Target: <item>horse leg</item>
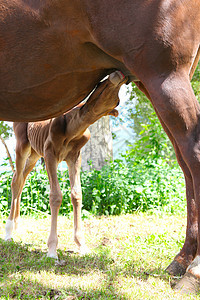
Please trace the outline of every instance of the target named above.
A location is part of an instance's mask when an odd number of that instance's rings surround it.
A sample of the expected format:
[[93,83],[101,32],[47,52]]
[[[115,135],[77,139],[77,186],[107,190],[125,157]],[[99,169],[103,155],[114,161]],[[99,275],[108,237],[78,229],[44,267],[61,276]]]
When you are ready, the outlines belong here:
[[[188,291],[188,289],[194,292],[199,288],[200,270],[200,148],[199,144],[200,136],[200,124],[199,116],[200,108],[192,89],[188,78],[185,73],[180,71],[180,73],[172,74],[165,78],[153,80],[153,86],[149,81],[146,86],[154,105],[163,121],[172,135],[185,162],[191,174],[194,193],[194,208],[191,209],[194,213],[194,218],[191,219],[191,223],[196,222],[196,212],[197,214],[198,231],[197,238],[197,247],[196,256],[192,263],[188,267],[186,273],[179,283],[176,288]],[[194,226],[194,232],[196,232],[195,225]],[[191,190],[191,185],[188,189]],[[195,233],[194,235],[194,241],[195,239]]]
[[58,164],[55,156],[50,147],[45,153],[44,157],[48,176],[50,184],[50,194],[49,199],[50,203],[51,215],[51,224],[50,233],[47,244],[48,246],[48,251],[47,256],[53,258],[57,259],[58,258],[56,250],[58,244],[57,227],[57,222],[59,209],[62,202],[62,195],[57,175],[57,166]]
[[175,257],[171,264],[165,270],[170,274],[175,276],[178,275],[183,275],[186,271],[187,268],[191,263],[196,256],[197,248],[198,222],[198,218],[197,207],[194,197],[193,181],[191,175],[187,166],[184,161],[180,164],[180,160],[182,160],[182,156],[178,157],[177,151],[176,150],[177,159],[184,173],[185,179],[186,190],[187,208],[187,218],[186,235],[183,247],[180,251]]
[[27,144],[23,145],[17,143],[16,148],[16,170],[13,176],[12,183],[11,182],[12,199],[10,213],[5,226],[5,240],[11,240],[12,238],[12,233],[15,226],[16,229],[18,224],[18,220],[15,216],[16,212],[16,206],[17,208],[19,201],[20,203],[21,194],[23,187],[24,184],[23,171],[24,166],[29,153],[28,153],[30,148]]
[[[186,236],[184,244],[181,250],[176,256],[172,262],[165,270],[170,274],[176,276],[185,274],[187,268],[195,257],[197,249],[198,217],[196,204],[194,200],[194,196],[193,183],[191,173],[186,163],[185,162],[176,142],[171,133],[161,118],[156,108],[154,108],[163,128],[171,141],[176,153],[177,160],[184,174],[186,187],[187,211],[187,219]],[[146,95],[153,105],[151,98],[144,86],[141,82],[136,82],[136,84],[141,91]]]
[[80,150],[78,153],[73,153],[73,157],[69,158],[69,156],[66,161],[68,166],[70,182],[71,192],[71,200],[73,205],[74,219],[74,240],[76,244],[77,244],[79,248],[80,254],[84,255],[84,254],[88,253],[88,249],[86,245],[85,244],[85,240],[84,235],[82,229],[81,215],[82,201],[82,195],[80,177],[81,159]]
[[17,144],[16,149],[16,170],[13,177],[11,185],[12,194],[12,198],[11,207],[10,213],[6,223],[5,230],[6,231],[5,240],[11,240],[12,236],[12,232],[14,228],[17,229],[19,220],[20,210],[21,195],[26,178],[35,165],[35,164],[38,159],[38,155],[33,151],[30,156],[30,154],[31,148],[29,144],[30,143],[20,143],[20,145]]
[[187,269],[187,271],[177,288],[178,289],[183,289],[184,284],[186,287],[186,292],[189,289],[194,292],[199,288],[200,270],[200,192],[200,151],[199,147],[200,133],[200,124],[199,120],[200,106],[196,99],[191,86],[188,75],[185,71],[179,70],[175,72],[169,73],[169,75],[152,75],[152,78],[143,77],[143,83],[151,98],[154,106],[158,112],[159,115],[173,137],[184,160],[191,174],[193,186],[195,206],[197,210],[198,228],[196,257]]

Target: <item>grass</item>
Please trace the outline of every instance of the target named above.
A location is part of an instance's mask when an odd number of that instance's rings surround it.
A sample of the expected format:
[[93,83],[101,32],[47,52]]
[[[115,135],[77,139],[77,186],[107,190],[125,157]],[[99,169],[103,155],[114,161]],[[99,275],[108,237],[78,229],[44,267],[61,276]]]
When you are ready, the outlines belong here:
[[185,233],[185,217],[162,214],[153,215],[141,213],[139,214],[104,217],[90,217],[84,220],[85,234],[87,244],[92,251],[90,255],[80,256],[73,241],[72,219],[60,216],[58,221],[59,239],[58,251],[60,264],[55,264],[55,261],[46,257],[47,248],[46,243],[48,237],[50,222],[50,217],[43,218],[22,217],[19,231],[14,234],[15,242],[4,242],[4,220],[0,218],[0,299],[66,299],[70,300],[81,299],[199,299],[198,297],[186,296],[175,293],[170,286],[174,280],[164,271],[183,244]]

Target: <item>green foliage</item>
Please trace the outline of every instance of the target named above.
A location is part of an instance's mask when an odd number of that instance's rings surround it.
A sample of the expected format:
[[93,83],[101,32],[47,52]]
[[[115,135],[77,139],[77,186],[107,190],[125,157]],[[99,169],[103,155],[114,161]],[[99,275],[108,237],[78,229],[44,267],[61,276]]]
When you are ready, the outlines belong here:
[[[25,215],[30,215],[36,212],[46,213],[50,213],[49,198],[49,194],[50,188],[47,174],[45,170],[40,166],[37,169],[30,173],[26,181],[25,185],[23,189],[21,200],[21,213]],[[11,190],[12,172],[6,171],[0,174],[0,182],[1,186],[0,191],[0,210],[3,214],[7,214],[11,204]],[[70,191],[68,173],[67,171],[65,172],[58,171],[58,177],[62,193],[63,193],[63,200],[60,211],[63,214],[69,214],[72,209],[72,206],[70,200]]]
[[[150,101],[147,98],[137,87],[134,83],[132,83],[130,95],[129,99],[126,102],[127,109],[126,120],[127,121],[130,128],[132,128],[136,135],[136,138],[140,133],[142,129],[142,124],[150,124],[150,120],[149,117],[154,111]],[[157,118],[155,114],[154,113],[155,118]]]
[[[169,164],[166,160],[159,156],[143,155],[143,153],[139,153],[139,146],[138,149],[138,156],[135,155],[136,148],[131,148],[123,158],[125,160],[117,160],[106,165],[100,171],[96,170],[92,170],[89,172],[84,172],[81,177],[83,196],[83,209],[95,215],[118,215],[122,213],[131,213],[135,211],[145,211],[153,209],[166,210],[171,213],[183,210],[185,206],[184,195],[184,183],[182,174],[176,163]],[[22,194],[21,213],[30,215],[39,212],[44,213],[50,213],[49,200],[49,184],[46,172],[41,168],[37,167],[37,171],[33,171],[28,177]],[[1,193],[0,210],[3,214],[7,214],[11,203],[11,181],[12,173],[5,172],[0,175],[1,189]],[[72,211],[72,207],[70,199],[70,188],[68,176],[68,171],[58,171],[58,177],[63,197],[63,201],[60,210],[60,214],[67,215]]]
[[141,124],[142,129],[136,141],[131,147],[131,151],[128,152],[131,158],[136,160],[140,160],[145,157],[146,161],[149,157],[150,160],[162,157],[162,159],[166,159],[168,161],[173,160],[173,156],[174,152],[168,138],[154,112],[152,112],[149,116],[149,120],[148,124]]
[[9,124],[3,121],[0,121],[0,137],[1,135],[3,139],[6,139],[10,137],[11,135],[12,137],[13,132],[12,127],[8,125]]
[[199,79],[200,77],[200,62],[199,62],[194,74],[194,75],[191,82],[192,84],[192,85],[195,95],[196,96],[198,101],[200,102],[200,83]]
[[[8,207],[10,207],[11,195],[11,186],[12,172],[10,171],[6,171],[0,174],[0,211],[3,215],[8,213]],[[3,165],[5,165],[4,163]]]
[[[143,136],[134,144],[126,154],[122,156],[125,160],[117,160],[103,167],[102,171],[93,170],[88,173],[84,173],[82,177],[84,200],[84,208],[96,214],[111,214],[130,213],[137,210],[144,211],[151,209],[164,209],[170,212],[181,210],[185,208],[184,193],[185,193],[183,176],[178,164],[170,159],[170,150],[167,143],[158,143],[154,133],[158,126],[160,130],[159,124],[154,124],[154,127],[148,126],[144,126],[144,130],[149,130],[149,136]],[[145,149],[143,147],[143,143],[148,140],[150,146]],[[168,160],[164,154],[169,151]],[[166,138],[164,135],[163,140]]]

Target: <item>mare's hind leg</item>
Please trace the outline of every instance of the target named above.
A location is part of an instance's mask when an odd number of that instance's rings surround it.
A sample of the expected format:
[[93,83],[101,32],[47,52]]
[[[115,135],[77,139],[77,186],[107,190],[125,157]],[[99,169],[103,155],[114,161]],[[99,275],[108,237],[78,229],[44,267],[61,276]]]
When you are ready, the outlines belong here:
[[20,207],[21,195],[25,180],[27,176],[33,168],[35,164],[39,157],[38,156],[33,150],[31,154],[31,148],[27,138],[26,137],[26,132],[21,132],[22,134],[21,139],[17,140],[16,149],[16,170],[13,177],[11,185],[12,194],[12,198],[11,207],[10,213],[6,223],[5,230],[6,231],[5,240],[10,240],[12,237],[12,232],[15,226],[15,229],[17,229],[20,212]]
[[186,271],[187,268],[191,263],[196,256],[197,248],[198,222],[198,217],[197,206],[194,198],[193,181],[190,172],[181,155],[177,154],[178,150],[176,152],[177,159],[183,171],[185,178],[186,191],[187,207],[187,220],[186,235],[184,244],[182,248],[178,254],[177,254],[172,262],[166,269],[167,272],[172,275],[183,275]]
[[[192,176],[190,171],[181,153],[175,140],[165,124],[161,118],[156,108],[154,107],[155,110],[163,128],[171,141],[176,153],[177,160],[184,174],[185,178],[186,189],[187,207],[187,221],[186,236],[184,244],[181,250],[176,256],[172,262],[167,268],[166,270],[169,274],[174,275],[183,275],[186,271],[187,268],[195,257],[197,249],[198,220],[197,207],[194,198],[194,194]],[[141,82],[137,82],[136,84],[138,87],[149,99],[152,103],[151,97]]]
[[[187,285],[193,275],[194,278],[200,278],[200,221],[200,143],[199,145],[200,137],[200,121],[199,123],[200,108],[190,84],[188,77],[185,72],[178,71],[180,72],[172,73],[164,78],[159,76],[155,77],[150,80],[146,79],[144,84],[150,95],[154,106],[157,110],[160,117],[166,125],[174,139],[183,158],[191,174],[192,178],[194,192],[195,204],[197,209],[198,219],[197,252],[195,258],[188,268],[186,274],[179,286],[179,288],[182,284]],[[195,280],[190,287],[193,291],[196,290],[199,281],[195,279]]]

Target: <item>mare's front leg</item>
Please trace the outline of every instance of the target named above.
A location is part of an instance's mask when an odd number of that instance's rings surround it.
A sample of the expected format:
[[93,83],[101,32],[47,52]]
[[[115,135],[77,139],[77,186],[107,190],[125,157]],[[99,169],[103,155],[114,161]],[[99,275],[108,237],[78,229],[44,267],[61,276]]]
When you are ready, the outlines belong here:
[[82,193],[81,186],[80,177],[81,159],[81,155],[79,150],[78,152],[74,152],[73,155],[69,155],[66,160],[68,166],[70,182],[71,192],[71,200],[73,205],[74,217],[74,240],[78,246],[79,248],[80,254],[85,254],[89,252],[89,250],[85,244],[84,233],[83,235],[81,220],[82,197]]
[[44,157],[47,171],[50,184],[50,194],[49,199],[50,203],[51,215],[51,224],[50,233],[47,244],[48,246],[48,251],[47,256],[53,258],[57,259],[58,258],[56,250],[58,242],[57,229],[57,221],[59,209],[62,202],[62,195],[57,176],[57,169],[58,163],[53,150],[50,146],[45,152],[45,153]]

